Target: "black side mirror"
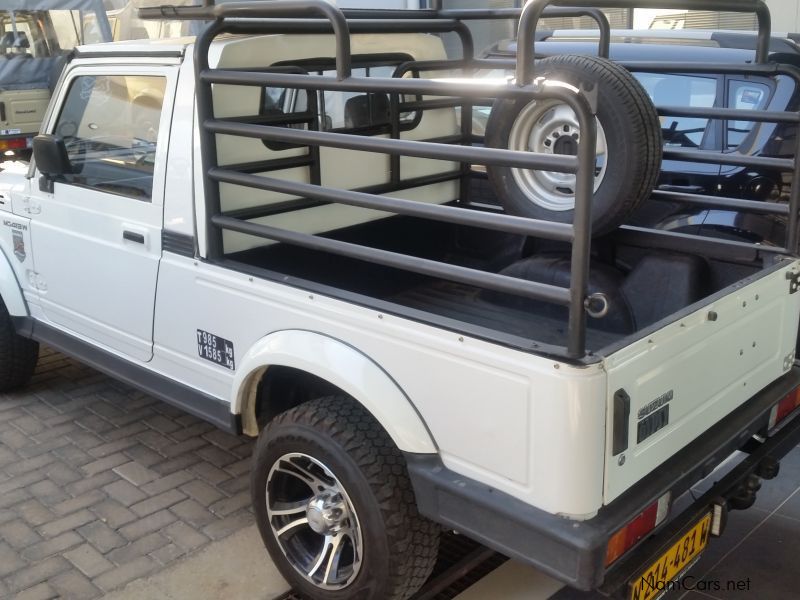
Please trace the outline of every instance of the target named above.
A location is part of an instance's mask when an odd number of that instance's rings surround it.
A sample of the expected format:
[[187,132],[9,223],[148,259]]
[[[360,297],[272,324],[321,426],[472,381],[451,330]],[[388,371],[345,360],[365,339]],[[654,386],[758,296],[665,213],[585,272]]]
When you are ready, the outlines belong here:
[[33,143],[33,154],[36,162],[36,166],[41,173],[50,178],[70,173],[72,169],[63,139],[59,136],[48,134],[34,136]]

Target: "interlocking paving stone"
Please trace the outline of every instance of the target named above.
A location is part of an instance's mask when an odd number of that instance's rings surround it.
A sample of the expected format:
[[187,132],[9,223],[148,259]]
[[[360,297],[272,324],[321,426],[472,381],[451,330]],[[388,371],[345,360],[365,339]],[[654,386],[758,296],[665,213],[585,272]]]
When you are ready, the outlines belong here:
[[22,551],[22,556],[31,561],[38,561],[49,556],[61,553],[65,550],[83,542],[83,538],[73,531],[66,531],[60,535],[32,545]]
[[46,583],[40,583],[21,592],[15,595],[15,600],[50,600],[58,597],[58,593]]
[[79,528],[78,531],[84,539],[90,543],[99,551],[103,553],[108,553],[117,548],[126,544],[126,539],[105,523],[95,520]]
[[214,520],[213,515],[208,509],[193,499],[188,499],[170,508],[170,511],[186,522],[194,527],[201,528]]
[[110,569],[114,568],[114,564],[107,559],[90,544],[86,543],[64,553],[63,556],[68,560],[80,571],[88,577],[92,578]]
[[103,590],[107,592],[120,587],[133,580],[144,576],[157,569],[159,565],[153,559],[148,556],[143,556],[133,561],[115,568],[93,579],[93,583]]
[[19,557],[18,552],[5,543],[0,541],[0,577],[2,577],[17,570],[26,565],[25,561]]
[[225,495],[207,483],[200,480],[194,480],[181,486],[180,490],[190,496],[201,504],[207,506],[223,497]]
[[172,489],[153,497],[149,498],[131,506],[131,510],[139,516],[143,517],[178,503],[186,498],[185,494],[178,490]]
[[129,462],[130,458],[121,452],[119,453],[115,453],[100,459],[95,460],[82,466],[81,468],[85,474],[91,476],[126,463]]
[[97,598],[139,577],[151,575],[212,542],[253,523],[248,496],[251,441],[217,430],[195,417],[152,398],[44,347],[36,374],[26,390],[0,395],[0,598]]
[[10,589],[17,591],[22,591],[39,583],[44,582],[57,574],[65,571],[71,568],[71,564],[63,558],[59,556],[52,556],[44,560],[35,562],[29,566],[25,567],[6,577],[4,581]]
[[192,550],[205,544],[209,539],[194,528],[181,521],[178,521],[165,528],[164,532],[169,539],[184,550]]
[[195,477],[190,470],[181,470],[164,476],[145,485],[140,489],[150,495],[156,495],[179,486],[194,479]]
[[173,562],[185,554],[187,552],[172,542],[148,555],[150,556],[163,565],[168,564]]
[[50,522],[40,526],[38,530],[40,534],[46,537],[53,537],[65,532],[76,529],[81,526],[94,520],[95,516],[87,509],[83,509],[77,512]]
[[109,559],[120,565],[126,564],[161,548],[168,544],[169,539],[157,532],[146,535],[131,543],[116,549],[108,554]]
[[112,499],[107,499],[91,508],[99,520],[107,524],[112,528],[116,529],[136,519],[136,515],[123,505]]
[[0,526],[0,539],[12,546],[16,548],[24,548],[41,540],[40,536],[22,520],[19,519],[7,522]]
[[141,491],[138,487],[123,479],[120,479],[102,488],[112,498],[125,506],[129,506],[146,498],[146,494]]
[[112,470],[137,488],[153,480],[158,478],[158,474],[146,467],[134,461],[131,461],[113,468]]
[[36,499],[32,499],[20,503],[13,507],[13,511],[17,514],[21,516],[24,521],[35,527],[55,519],[55,514],[47,508]]
[[210,505],[209,507],[213,513],[223,516],[226,516],[240,509],[248,507],[251,501],[251,496],[249,491],[243,491],[231,497],[220,500]]
[[147,534],[161,529],[176,520],[176,516],[167,510],[162,510],[135,521],[123,527],[119,530],[122,535],[129,540],[133,541]]
[[101,592],[90,580],[80,573],[73,570],[69,570],[50,579],[47,583],[63,598],[86,600],[100,596]]
[[57,504],[52,507],[54,512],[60,515],[66,515],[75,511],[95,505],[106,497],[105,493],[101,490],[95,489],[78,496]]
[[189,468],[190,472],[200,477],[211,484],[215,485],[232,477],[232,474],[224,470],[218,468],[207,462],[202,462],[196,464]]

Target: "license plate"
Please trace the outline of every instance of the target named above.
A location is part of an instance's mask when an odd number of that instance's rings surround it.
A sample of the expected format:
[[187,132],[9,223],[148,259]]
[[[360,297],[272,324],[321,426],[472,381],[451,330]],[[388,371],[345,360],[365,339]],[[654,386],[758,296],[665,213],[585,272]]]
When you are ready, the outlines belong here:
[[630,600],[652,600],[663,594],[669,588],[668,584],[676,579],[693,563],[708,544],[711,525],[711,513],[705,516],[694,526],[664,554],[637,578],[630,583]]

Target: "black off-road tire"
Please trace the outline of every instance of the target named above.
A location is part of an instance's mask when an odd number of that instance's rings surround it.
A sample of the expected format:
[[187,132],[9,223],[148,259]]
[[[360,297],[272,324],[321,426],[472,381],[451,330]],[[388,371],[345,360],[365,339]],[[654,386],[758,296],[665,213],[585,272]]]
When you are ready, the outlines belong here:
[[[296,591],[313,600],[403,600],[415,593],[429,577],[437,559],[440,527],[418,513],[404,458],[380,424],[351,397],[336,395],[309,401],[276,417],[261,433],[254,449],[251,488],[254,509],[261,536],[276,566]],[[339,590],[322,589],[300,575],[282,551],[269,522],[266,497],[268,476],[273,464],[288,453],[301,453],[313,457],[326,465],[344,487],[357,513],[363,538],[362,564],[354,580]]]
[[39,345],[36,341],[23,337],[17,334],[5,304],[0,297],[0,392],[7,392],[23,386],[29,381],[35,370],[38,359]]
[[[577,87],[581,84],[598,88],[597,118],[605,134],[607,142],[606,170],[602,181],[595,193],[592,204],[592,223],[594,235],[602,235],[617,228],[643,202],[648,199],[659,178],[662,159],[662,140],[660,120],[653,104],[643,87],[626,69],[606,59],[591,56],[561,55],[537,61],[535,74],[553,81],[562,81]],[[487,166],[488,175],[499,200],[509,214],[565,223],[573,223],[574,210],[558,211],[536,204],[520,186],[513,176],[513,169],[507,167]],[[531,104],[524,100],[498,99],[494,104],[486,129],[486,145],[493,148],[509,149],[510,136],[513,127],[522,110]]]

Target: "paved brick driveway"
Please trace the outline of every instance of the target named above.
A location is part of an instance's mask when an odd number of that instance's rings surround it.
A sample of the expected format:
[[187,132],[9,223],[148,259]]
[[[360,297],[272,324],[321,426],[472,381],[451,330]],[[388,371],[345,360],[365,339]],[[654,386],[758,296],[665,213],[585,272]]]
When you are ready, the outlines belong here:
[[142,576],[153,574],[185,555],[252,523],[248,489],[251,442],[227,434],[202,421],[46,348],[42,350],[35,378],[26,389],[0,397],[0,598],[94,598]]

